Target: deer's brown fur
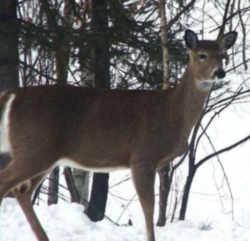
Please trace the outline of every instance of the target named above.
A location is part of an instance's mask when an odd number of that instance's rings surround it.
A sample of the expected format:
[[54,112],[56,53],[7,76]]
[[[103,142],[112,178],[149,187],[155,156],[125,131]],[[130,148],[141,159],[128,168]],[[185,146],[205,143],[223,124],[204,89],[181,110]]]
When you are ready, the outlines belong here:
[[[73,164],[85,169],[101,171],[108,171],[119,168],[130,168],[138,195],[141,202],[145,217],[148,241],[155,241],[153,222],[154,196],[154,182],[156,170],[167,162],[184,153],[187,147],[187,140],[192,128],[199,117],[208,94],[215,75],[224,76],[222,61],[224,50],[222,41],[198,41],[196,34],[189,30],[185,36],[186,43],[190,50],[190,62],[178,86],[174,89],[158,91],[126,90],[105,90],[89,89],[70,86],[59,87],[55,86],[19,88],[5,92],[0,98],[0,105],[2,112],[1,126],[5,117],[8,122],[8,129],[5,136],[10,144],[9,150],[5,150],[10,157],[9,162],[3,166],[0,176],[0,198],[9,192],[13,193],[18,200],[29,222],[39,241],[49,241],[34,213],[29,201],[32,192],[43,177],[56,165],[66,160],[66,164]],[[226,34],[224,40],[230,48],[236,40],[236,33]]]

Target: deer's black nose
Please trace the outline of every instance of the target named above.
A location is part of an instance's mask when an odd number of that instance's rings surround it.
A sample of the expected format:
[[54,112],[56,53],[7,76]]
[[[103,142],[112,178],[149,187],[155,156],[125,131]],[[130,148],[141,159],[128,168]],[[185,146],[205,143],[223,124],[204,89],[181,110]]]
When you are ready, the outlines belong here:
[[224,78],[226,74],[224,70],[223,69],[219,69],[215,71],[215,76],[216,76],[221,79],[222,78]]

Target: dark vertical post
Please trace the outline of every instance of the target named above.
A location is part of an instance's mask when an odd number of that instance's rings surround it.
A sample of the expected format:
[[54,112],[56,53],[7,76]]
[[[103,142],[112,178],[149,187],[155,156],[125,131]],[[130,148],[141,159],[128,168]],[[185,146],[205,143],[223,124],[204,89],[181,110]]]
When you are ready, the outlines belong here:
[[17,1],[1,0],[0,9],[0,68],[0,92],[6,89],[17,87],[19,85],[18,72],[18,29],[16,9],[17,7]]
[[[94,51],[93,68],[93,72],[95,76],[95,88],[110,88],[110,74],[109,69],[110,65],[109,40],[108,17],[108,0],[92,0],[92,27],[94,43]],[[89,205],[85,212],[92,221],[97,221],[102,220],[104,216],[107,199],[108,191],[108,185],[109,175],[105,174],[95,173],[93,179],[92,190]]]

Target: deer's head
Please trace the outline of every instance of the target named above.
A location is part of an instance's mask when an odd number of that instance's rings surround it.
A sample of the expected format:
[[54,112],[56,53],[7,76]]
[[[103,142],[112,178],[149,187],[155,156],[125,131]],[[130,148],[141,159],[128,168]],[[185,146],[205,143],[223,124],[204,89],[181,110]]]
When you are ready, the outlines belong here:
[[191,71],[197,87],[202,90],[207,91],[212,87],[215,78],[225,78],[226,73],[223,67],[223,60],[228,61],[227,50],[233,46],[237,38],[237,32],[230,32],[226,34],[214,41],[210,40],[198,40],[197,34],[190,30],[186,30],[184,39],[186,44],[190,51],[190,57],[189,70]]

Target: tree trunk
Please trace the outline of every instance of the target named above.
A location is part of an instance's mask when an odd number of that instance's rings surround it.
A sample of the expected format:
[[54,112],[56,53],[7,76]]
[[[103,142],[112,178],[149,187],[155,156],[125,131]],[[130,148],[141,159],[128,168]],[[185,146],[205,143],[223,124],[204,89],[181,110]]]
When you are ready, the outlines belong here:
[[196,172],[196,168],[195,167],[191,167],[193,168],[189,169],[188,178],[187,176],[186,182],[184,188],[182,202],[180,211],[179,220],[185,220],[185,218],[188,202],[190,192],[192,183]]
[[167,27],[166,29],[167,24],[166,13],[166,0],[160,0],[159,3],[159,13],[161,21],[161,29],[160,33],[161,39],[162,59],[163,75],[163,80],[162,89],[166,90],[167,89],[168,89],[170,85],[169,80],[170,75],[169,66],[169,53],[167,43],[168,45]]
[[49,177],[48,194],[48,205],[57,204],[58,200],[59,180],[59,167],[55,167],[57,168],[54,168]]
[[86,208],[88,207],[89,193],[89,181],[90,177],[89,172],[85,171],[84,171],[81,169],[77,169],[73,168],[72,170],[72,174],[74,182],[74,188],[76,189],[79,196],[79,203],[84,204],[82,205]]
[[[166,1],[164,0],[160,0],[159,3],[159,12],[161,27],[160,35],[161,39],[162,59],[163,74],[163,78],[162,89],[165,90],[170,87],[169,86],[169,75],[170,77],[169,68],[169,56],[167,43],[168,41],[167,31],[166,26],[167,26],[166,11]],[[166,222],[166,217],[167,201],[169,194],[171,184],[172,180],[170,173],[170,164],[165,165],[167,166],[162,167],[160,171],[159,170],[160,184],[160,188],[159,193],[160,197],[159,202],[159,215],[157,223],[157,226],[164,226]]]
[[107,199],[108,189],[108,184],[109,176],[108,174],[104,174],[96,173],[93,177],[93,182],[92,187],[91,196],[88,208],[84,211],[90,219],[95,222],[102,220],[104,217]]
[[76,187],[75,185],[75,181],[73,177],[71,168],[69,167],[65,167],[64,170],[65,179],[67,184],[68,189],[71,195],[71,202],[73,202],[80,203],[81,199],[80,198],[79,192],[78,192]]
[[[95,88],[110,88],[110,75],[109,71],[110,63],[109,43],[108,28],[108,14],[107,9],[108,7],[107,0],[92,0],[92,29],[94,36],[94,60],[93,62],[95,78]],[[99,221],[103,219],[105,211],[107,199],[108,191],[108,185],[109,175],[97,173],[98,174],[94,174],[92,188],[91,196],[90,200],[89,205],[85,212],[92,221]]]
[[[56,46],[55,53],[55,58],[57,78],[57,85],[66,85],[68,77],[68,70],[70,54],[70,43],[66,33],[63,34],[59,29],[60,27],[56,21],[56,19],[53,14],[49,6],[47,1],[43,1],[44,7],[46,11],[46,15],[48,22],[49,27],[51,31],[55,31],[54,44]],[[59,166],[53,170],[49,176],[49,187],[48,205],[55,204],[58,202],[59,180]],[[64,8],[64,27],[71,29],[72,25],[72,20],[71,16],[72,16],[71,8],[70,4],[66,1]]]
[[16,6],[17,2],[13,0],[12,1],[6,0],[1,0],[0,9],[0,43],[1,47],[0,48],[0,92],[7,89],[16,87],[19,85],[18,70],[18,25],[16,19],[17,19],[16,10]]
[[[90,48],[86,54],[86,43],[82,43],[80,44],[79,45],[79,56],[80,54],[79,62],[81,74],[81,84],[85,87],[94,88],[95,86],[95,77],[93,67],[93,60],[94,62],[93,54],[94,50]],[[74,183],[71,186],[71,188],[75,188],[75,191],[71,190],[74,194],[76,191],[79,199],[78,202],[82,204],[85,208],[85,210],[88,206],[89,196],[89,185],[91,176],[89,172],[81,169],[77,169],[73,168],[71,174]],[[86,34],[86,28],[85,24],[82,24],[81,28],[80,33],[81,34],[83,39]],[[92,7],[87,5],[90,4],[90,0],[87,4],[85,1],[86,7],[90,8]],[[91,9],[87,9],[88,12]],[[72,199],[77,199],[73,197],[72,197]]]

